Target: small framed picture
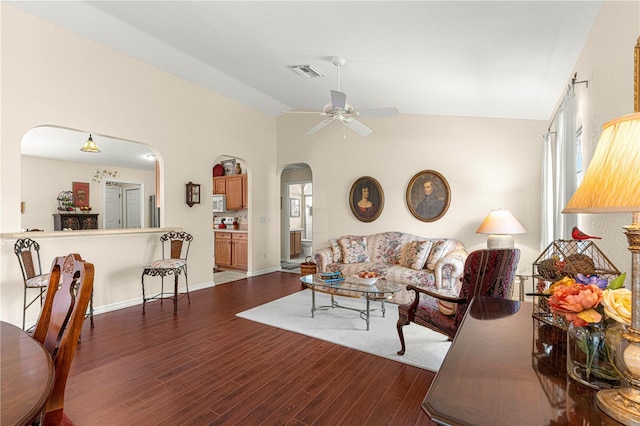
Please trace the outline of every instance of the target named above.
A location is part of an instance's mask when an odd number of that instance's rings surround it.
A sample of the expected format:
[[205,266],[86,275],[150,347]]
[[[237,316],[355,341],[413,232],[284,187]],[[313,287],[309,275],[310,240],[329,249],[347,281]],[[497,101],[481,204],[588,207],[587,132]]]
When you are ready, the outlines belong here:
[[371,222],[377,219],[380,215],[384,206],[384,194],[382,188],[376,179],[368,176],[364,176],[356,180],[352,185],[349,196],[349,202],[352,213],[357,219],[363,222]]
[[74,203],[74,207],[87,207],[90,205],[89,200],[89,182],[72,182],[72,187]]
[[299,217],[300,215],[300,199],[298,198],[291,198],[290,201],[290,217]]
[[236,159],[228,159],[230,160],[225,160],[221,161],[221,165],[223,166],[224,170],[224,174],[225,176],[234,175],[235,171]]
[[432,222],[441,218],[447,212],[450,202],[450,189],[447,181],[444,176],[437,172],[432,170],[425,170],[416,174],[411,180],[406,191],[406,203],[413,216],[422,221],[427,222]]

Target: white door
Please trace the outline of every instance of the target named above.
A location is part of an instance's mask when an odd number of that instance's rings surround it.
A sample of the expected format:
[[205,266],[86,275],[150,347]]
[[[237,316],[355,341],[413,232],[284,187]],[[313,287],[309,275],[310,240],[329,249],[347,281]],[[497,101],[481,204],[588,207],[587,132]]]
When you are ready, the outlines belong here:
[[122,226],[122,212],[121,187],[107,186],[105,192],[105,204],[104,208],[105,220],[105,229],[120,229]]
[[125,190],[126,196],[126,228],[141,228],[140,219],[140,188],[133,188]]

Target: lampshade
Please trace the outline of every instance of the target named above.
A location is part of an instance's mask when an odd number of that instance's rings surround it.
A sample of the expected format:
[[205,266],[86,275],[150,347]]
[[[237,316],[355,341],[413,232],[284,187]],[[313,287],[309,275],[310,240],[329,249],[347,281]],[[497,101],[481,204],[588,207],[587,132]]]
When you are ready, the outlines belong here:
[[637,402],[640,401],[640,326],[640,113],[636,112],[616,119],[605,124],[595,151],[582,182],[564,209],[562,213],[600,213],[631,212],[633,223],[624,227],[632,257],[631,272],[631,324],[623,335],[622,346],[616,350],[621,354],[625,368],[621,368],[629,386],[618,389],[602,389],[597,394],[597,405],[610,416],[624,424],[640,424],[640,409]]
[[491,234],[487,240],[487,246],[489,249],[502,248],[513,248],[514,244],[511,234],[521,234],[526,233],[525,229],[513,215],[509,210],[496,209],[491,211],[478,228],[475,233],[486,234]]
[[84,144],[81,149],[81,151],[91,153],[97,153],[101,152],[95,143],[92,138],[92,137],[91,133],[88,139]]
[[622,212],[640,212],[640,113],[634,113],[616,119],[605,124],[596,149],[582,182],[564,209],[562,213],[599,213]]

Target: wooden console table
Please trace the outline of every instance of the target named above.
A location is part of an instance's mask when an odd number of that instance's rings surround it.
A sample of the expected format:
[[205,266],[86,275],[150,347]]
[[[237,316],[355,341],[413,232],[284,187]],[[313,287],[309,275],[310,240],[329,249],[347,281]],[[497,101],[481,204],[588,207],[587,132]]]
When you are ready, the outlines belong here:
[[53,214],[54,222],[54,231],[60,231],[66,228],[74,230],[81,230],[98,229],[98,214],[84,213],[62,213],[58,214]]
[[562,330],[532,318],[532,303],[481,297],[473,301],[445,359],[422,403],[422,407],[435,423],[446,425],[587,425],[620,425],[596,406],[596,390],[584,386],[569,378],[566,372],[566,335]]

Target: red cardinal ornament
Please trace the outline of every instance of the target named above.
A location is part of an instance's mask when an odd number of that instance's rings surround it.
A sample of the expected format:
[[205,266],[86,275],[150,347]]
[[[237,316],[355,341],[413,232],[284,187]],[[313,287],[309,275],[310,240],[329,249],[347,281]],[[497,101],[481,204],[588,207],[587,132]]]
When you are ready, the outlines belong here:
[[572,238],[575,240],[599,239],[601,239],[601,237],[592,236],[588,235],[583,232],[579,230],[577,226],[573,226],[575,227],[572,230]]

